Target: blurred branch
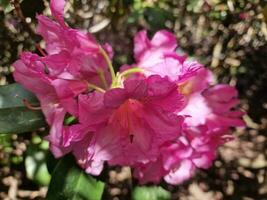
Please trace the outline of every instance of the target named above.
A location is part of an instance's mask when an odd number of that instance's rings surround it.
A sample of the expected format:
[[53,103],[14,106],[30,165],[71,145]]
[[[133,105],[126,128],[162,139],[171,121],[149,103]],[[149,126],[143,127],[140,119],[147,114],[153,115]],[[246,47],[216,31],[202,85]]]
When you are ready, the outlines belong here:
[[99,32],[104,29],[110,24],[111,20],[109,19],[105,19],[103,20],[99,23],[91,27],[89,30],[91,33],[95,33]]
[[15,12],[18,18],[21,22],[26,31],[30,34],[31,37],[35,38],[36,36],[35,32],[33,30],[30,25],[26,22],[26,19],[24,15],[23,14],[20,4],[19,0],[10,0],[10,3],[14,6],[15,10]]

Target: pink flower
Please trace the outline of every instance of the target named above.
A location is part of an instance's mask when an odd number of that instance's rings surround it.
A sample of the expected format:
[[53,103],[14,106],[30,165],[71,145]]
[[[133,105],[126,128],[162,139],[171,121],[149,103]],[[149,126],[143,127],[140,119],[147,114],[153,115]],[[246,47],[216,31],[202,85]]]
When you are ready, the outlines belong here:
[[50,19],[41,15],[37,17],[39,22],[37,32],[42,35],[46,43],[46,49],[47,55],[43,53],[43,57],[27,52],[23,52],[20,59],[14,63],[15,70],[14,75],[16,81],[20,83],[26,88],[36,94],[41,104],[41,107],[48,123],[51,127],[50,134],[47,138],[50,142],[51,149],[56,157],[62,156],[66,152],[63,143],[63,135],[69,133],[69,127],[65,127],[63,123],[67,113],[74,116],[78,117],[78,97],[81,93],[86,92],[92,89],[88,85],[95,85],[101,87],[107,87],[111,80],[106,59],[104,53],[112,57],[112,48],[108,45],[104,45],[106,52],[97,43],[91,34],[82,32],[68,27],[64,21],[64,12],[65,0],[51,0],[50,6],[53,18],[57,21],[50,20]]
[[64,118],[66,111],[62,106],[59,101],[58,97],[54,88],[52,85],[54,79],[46,74],[46,66],[42,63],[41,59],[38,55],[25,52],[21,54],[21,59],[17,61],[13,65],[16,69],[13,74],[16,81],[22,84],[26,88],[33,92],[38,98],[40,102],[42,110],[46,118],[47,123],[51,126],[49,138],[51,142],[50,147],[54,154],[58,157],[67,152],[67,150],[60,148],[61,144],[61,134],[63,130],[63,124]]
[[[103,87],[107,86],[98,78],[101,76],[105,78],[107,82],[107,84],[110,83],[110,76],[108,72],[107,62],[104,57],[99,45],[91,34],[76,30],[68,27],[64,22],[63,14],[65,2],[64,0],[52,0],[50,5],[52,13],[52,15],[56,21],[53,21],[42,15],[37,16],[38,22],[37,32],[43,37],[46,43],[46,50],[49,54],[43,58],[43,62],[50,68],[50,73],[62,79],[73,80],[85,80]],[[108,54],[112,57],[112,48],[107,44],[103,46],[103,47]]]
[[148,39],[146,31],[141,31],[137,33],[134,39],[134,55],[137,62],[134,66],[136,66],[144,70],[146,76],[157,74],[163,77],[167,75],[169,79],[173,81],[180,82],[194,75],[197,71],[202,65],[194,61],[185,60],[187,57],[176,54],[177,43],[175,37],[172,33],[162,30],[157,32],[151,40]]
[[[216,151],[218,147],[233,138],[229,133],[230,127],[245,126],[242,117],[243,113],[236,108],[239,103],[236,89],[228,85],[220,84],[215,86],[212,73],[196,62],[187,61],[185,57],[177,55],[173,52],[175,47],[175,42],[172,37],[166,36],[163,44],[168,44],[169,48],[159,47],[153,44],[154,36],[150,42],[147,38],[146,32],[139,32],[135,38],[135,55],[138,62],[138,67],[142,68],[147,76],[150,74],[159,74],[162,76],[166,76],[171,80],[176,82],[181,93],[185,95],[185,103],[183,109],[176,114],[186,116],[183,127],[182,136],[178,137],[176,141],[171,141],[165,144],[160,147],[160,155],[157,160],[152,161],[148,163],[136,164],[134,176],[139,179],[141,183],[154,182],[159,182],[162,176],[169,183],[174,185],[179,184],[193,176],[197,168],[209,168],[216,156]],[[161,34],[165,34],[165,32],[159,32],[154,35]],[[172,49],[170,44],[173,44]],[[194,67],[187,67],[191,65]]]
[[216,151],[219,146],[232,139],[232,136],[226,135],[225,130],[214,131],[210,131],[204,126],[192,129],[185,130],[182,137],[181,135],[176,141],[168,142],[161,146],[160,150],[160,154],[157,160],[144,164],[137,164],[135,167],[134,176],[139,179],[141,184],[148,183],[148,182],[159,183],[162,177],[164,177],[164,179],[167,183],[175,185],[180,184],[185,181],[192,177],[195,173],[197,168],[207,169],[212,165],[212,161],[216,158]]
[[244,113],[234,108],[239,104],[239,100],[237,98],[237,93],[236,89],[228,85],[219,84],[219,85],[214,86],[207,89],[202,92],[194,92],[188,95],[188,102],[183,110],[178,114],[184,115],[188,115],[185,121],[188,127],[195,127],[203,125],[207,126],[209,129],[214,130],[222,128],[222,129],[227,128],[240,126],[244,126],[244,122],[241,118]]
[[[141,77],[136,77],[125,80],[123,88],[114,88],[104,93],[94,92],[87,95],[81,95],[79,99],[79,117],[81,126],[87,127],[91,130],[95,128],[95,132],[86,131],[89,133],[79,135],[87,135],[92,137],[91,142],[87,142],[87,150],[80,154],[75,153],[79,147],[78,142],[76,147],[74,146],[74,151],[79,163],[87,163],[84,167],[90,173],[99,174],[101,170],[97,171],[94,166],[102,166],[105,160],[111,165],[133,165],[137,163],[145,163],[157,159],[159,152],[159,147],[165,142],[174,139],[180,135],[181,128],[183,117],[176,115],[175,112],[179,111],[183,105],[183,96],[178,93],[176,84],[158,76],[151,76],[147,78]],[[86,162],[83,158],[87,158]]]
[[[239,103],[238,96],[236,89],[228,85],[214,83],[212,72],[197,62],[189,60],[186,56],[176,54],[177,43],[174,35],[164,30],[157,32],[150,41],[145,30],[140,32],[135,37],[134,56],[137,64],[129,65],[123,65],[120,73],[115,74],[111,59],[113,55],[112,48],[107,44],[101,47],[90,34],[70,28],[64,21],[65,0],[51,0],[50,4],[53,20],[41,15],[37,17],[39,22],[37,31],[44,38],[46,45],[46,53],[41,56],[23,51],[20,59],[14,63],[15,71],[14,78],[26,88],[35,93],[38,98],[47,121],[51,127],[50,133],[47,137],[50,143],[50,149],[57,158],[71,151],[76,158],[77,162],[88,173],[98,175],[102,172],[104,161],[111,165],[126,165],[134,168],[134,176],[142,183],[152,182],[159,183],[163,177],[166,182],[174,185],[179,184],[193,176],[198,168],[207,169],[216,157],[216,151],[219,146],[232,139],[230,135],[230,128],[244,125],[241,118],[243,114],[237,107]],[[72,124],[65,124],[66,118],[73,119]]]
[[[35,93],[38,98],[39,99],[45,115],[49,124],[51,124],[53,113],[54,107],[52,107],[58,103],[58,102],[56,94],[54,89],[51,84],[52,84],[53,79],[46,75],[45,71],[46,71],[45,65],[41,62],[41,58],[38,55],[25,52],[21,54],[21,59],[17,61],[13,64],[15,71],[13,75],[16,81],[20,83],[26,88]],[[51,107],[46,105],[50,103],[51,102],[53,102]]]

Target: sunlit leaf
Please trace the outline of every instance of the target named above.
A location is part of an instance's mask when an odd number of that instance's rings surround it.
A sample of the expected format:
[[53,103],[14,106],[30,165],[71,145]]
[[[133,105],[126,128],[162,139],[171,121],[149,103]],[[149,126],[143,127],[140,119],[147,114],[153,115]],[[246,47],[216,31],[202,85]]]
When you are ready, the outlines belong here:
[[52,178],[49,187],[46,199],[49,200],[67,200],[65,199],[72,200],[100,200],[104,189],[104,182],[98,181],[94,178],[87,174],[80,168],[76,165],[76,161],[70,156],[66,156],[59,160],[52,174]]

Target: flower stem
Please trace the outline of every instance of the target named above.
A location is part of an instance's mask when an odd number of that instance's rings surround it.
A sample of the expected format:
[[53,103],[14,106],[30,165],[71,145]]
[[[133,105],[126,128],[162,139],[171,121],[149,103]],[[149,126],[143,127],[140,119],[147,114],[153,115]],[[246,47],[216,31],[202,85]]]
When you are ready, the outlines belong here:
[[140,73],[144,72],[141,68],[135,67],[133,68],[131,68],[122,72],[120,75],[120,77],[128,76],[129,75],[135,73]]
[[21,22],[26,31],[28,31],[28,32],[31,36],[32,37],[35,39],[36,39],[36,35],[34,31],[31,27],[26,21],[25,16],[24,16],[20,5],[20,1],[18,0],[11,0],[10,2],[12,3],[15,9],[15,12],[17,16]]
[[108,67],[110,71],[112,79],[112,82],[114,82],[116,78],[116,75],[111,61],[108,55],[104,49],[100,46],[99,45],[99,49],[102,54],[108,65]]

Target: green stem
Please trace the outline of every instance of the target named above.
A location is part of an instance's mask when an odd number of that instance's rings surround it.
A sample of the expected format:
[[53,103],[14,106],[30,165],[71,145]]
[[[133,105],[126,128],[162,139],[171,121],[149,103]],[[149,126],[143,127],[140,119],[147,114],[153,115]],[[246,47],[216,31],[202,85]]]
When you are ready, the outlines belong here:
[[116,77],[116,78],[112,83],[111,88],[113,88],[117,87],[119,83],[121,83],[123,77],[128,76],[134,73],[143,73],[144,71],[143,69],[136,67],[135,67],[124,71]]
[[100,46],[99,45],[99,49],[101,53],[104,57],[104,58],[106,61],[108,65],[108,67],[110,71],[112,79],[112,82],[114,82],[116,78],[116,75],[111,61],[108,55],[104,49]]
[[129,75],[135,73],[140,73],[144,72],[143,69],[136,67],[123,71],[120,75],[120,77],[128,76]]

